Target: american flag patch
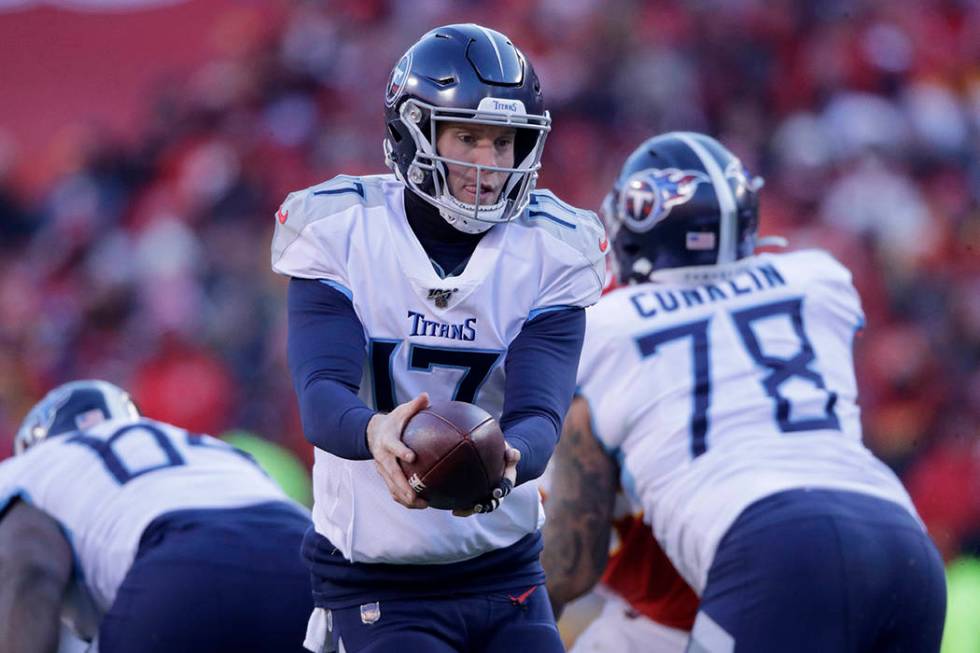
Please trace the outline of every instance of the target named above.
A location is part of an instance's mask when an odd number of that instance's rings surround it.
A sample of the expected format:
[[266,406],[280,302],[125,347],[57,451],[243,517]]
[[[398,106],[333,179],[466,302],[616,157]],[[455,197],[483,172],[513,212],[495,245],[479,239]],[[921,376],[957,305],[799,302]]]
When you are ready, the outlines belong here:
[[74,419],[76,426],[79,430],[86,430],[107,420],[106,416],[101,409],[95,408],[77,415]]
[[715,248],[716,244],[716,234],[709,232],[688,232],[686,235],[686,248],[689,250],[710,250]]

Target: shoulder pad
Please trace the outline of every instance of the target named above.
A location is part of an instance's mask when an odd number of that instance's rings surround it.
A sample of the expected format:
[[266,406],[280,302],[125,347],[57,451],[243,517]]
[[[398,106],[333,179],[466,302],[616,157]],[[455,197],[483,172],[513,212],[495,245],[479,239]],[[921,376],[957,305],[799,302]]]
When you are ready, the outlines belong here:
[[781,254],[778,256],[786,256],[796,265],[807,270],[810,275],[835,281],[851,283],[852,275],[849,269],[841,263],[829,251],[814,248]]
[[851,271],[827,251],[819,249],[810,249],[775,256],[786,257],[786,263],[795,269],[795,276],[806,280],[815,293],[823,297],[821,304],[825,305],[829,310],[846,320],[850,327],[857,329],[864,328],[865,318],[859,294],[853,283]]
[[[289,194],[277,211],[275,229],[272,241],[272,266],[276,271],[295,276],[323,276],[312,268],[307,275],[298,273],[289,266],[280,265],[288,249],[302,240],[308,227],[322,220],[336,216],[356,207],[368,208],[384,205],[386,192],[392,184],[401,185],[392,175],[355,176],[339,175],[329,181]],[[344,229],[344,223],[338,220],[337,229]]]
[[589,306],[597,301],[604,285],[606,263],[604,258],[609,245],[602,224],[594,213],[573,207],[563,202],[547,190],[534,192],[528,207],[516,222],[544,241],[547,264],[547,270],[542,279],[542,290],[538,297],[536,309],[554,306]]
[[632,309],[629,298],[635,293],[642,289],[642,285],[631,285],[619,287],[602,295],[596,304],[587,309],[587,329],[596,329],[598,333],[609,332],[616,332],[624,328],[629,329],[630,319],[624,319],[624,313],[632,316]]
[[578,251],[592,264],[602,260],[607,252],[608,244],[602,223],[594,212],[574,207],[560,200],[549,190],[541,189],[533,192],[528,207],[519,219],[524,226],[541,229]]

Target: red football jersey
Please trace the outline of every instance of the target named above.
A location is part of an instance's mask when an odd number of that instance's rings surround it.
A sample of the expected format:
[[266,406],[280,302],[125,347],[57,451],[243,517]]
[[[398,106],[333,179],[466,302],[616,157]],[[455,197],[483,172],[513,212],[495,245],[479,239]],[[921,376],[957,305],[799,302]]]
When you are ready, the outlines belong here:
[[649,526],[643,523],[642,518],[631,515],[613,521],[621,544],[611,555],[601,582],[629,603],[631,607],[639,613],[661,624],[677,629],[688,630],[692,628],[698,607],[698,597],[677,572],[653,536]]

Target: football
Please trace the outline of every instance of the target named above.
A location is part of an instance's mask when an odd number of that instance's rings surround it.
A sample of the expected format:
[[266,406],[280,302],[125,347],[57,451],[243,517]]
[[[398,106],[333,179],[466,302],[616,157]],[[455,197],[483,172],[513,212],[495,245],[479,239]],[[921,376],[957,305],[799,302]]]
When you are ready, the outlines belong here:
[[417,454],[413,463],[399,462],[414,491],[432,507],[445,510],[469,509],[489,496],[492,490],[502,479],[505,466],[505,443],[502,431],[491,415],[478,406],[460,401],[432,401],[429,406],[418,413],[409,420],[403,432],[403,442]]

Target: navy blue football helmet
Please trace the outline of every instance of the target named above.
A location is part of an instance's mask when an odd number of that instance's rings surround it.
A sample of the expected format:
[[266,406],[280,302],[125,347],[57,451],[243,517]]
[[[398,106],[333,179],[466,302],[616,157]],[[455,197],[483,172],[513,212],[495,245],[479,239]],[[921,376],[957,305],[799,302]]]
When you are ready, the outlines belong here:
[[605,199],[601,211],[613,248],[617,277],[621,283],[646,281],[658,269],[724,264],[749,256],[755,250],[758,224],[758,192],[763,183],[761,178],[750,176],[738,158],[716,140],[706,135],[688,132],[671,132],[648,139],[628,157],[611,191]]
[[50,437],[85,429],[111,419],[138,419],[141,415],[127,392],[108,382],[97,380],[82,380],[64,384],[53,389],[29,411],[17,432],[14,443],[14,453],[19,454]]
[[[544,142],[552,120],[545,109],[539,81],[529,61],[504,34],[474,24],[457,24],[436,28],[427,33],[402,56],[389,77],[385,100],[386,132],[384,142],[386,163],[407,187],[427,202],[438,208],[442,217],[459,230],[469,233],[480,233],[497,224],[516,218],[525,208],[536,183]],[[508,168],[477,165],[443,157],[436,151],[438,125],[445,122],[482,124],[511,127],[516,129],[514,167]],[[479,186],[479,175],[491,171],[509,174],[496,203],[491,205],[467,204],[454,197],[448,189],[446,166],[449,162],[455,166],[475,168]]]

